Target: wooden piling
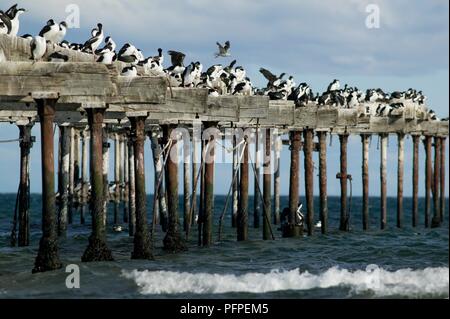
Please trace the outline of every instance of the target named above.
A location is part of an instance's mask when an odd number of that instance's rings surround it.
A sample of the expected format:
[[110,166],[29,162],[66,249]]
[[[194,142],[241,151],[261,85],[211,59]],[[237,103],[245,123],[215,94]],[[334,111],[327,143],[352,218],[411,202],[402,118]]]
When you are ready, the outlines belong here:
[[441,164],[440,169],[440,204],[439,208],[440,214],[440,218],[441,224],[443,221],[444,223],[446,198],[445,193],[446,171],[446,137],[441,137],[441,149],[440,153],[441,157],[440,164]]
[[69,187],[70,153],[70,145],[71,141],[70,134],[70,128],[66,126],[60,126],[59,129],[61,137],[60,150],[61,163],[60,164],[60,172],[58,180],[59,203],[58,208],[58,236],[65,236],[67,229],[69,205]]
[[[128,166],[129,184],[128,193],[129,215],[129,236],[134,236],[136,227],[136,209],[135,176],[135,166],[134,147],[134,143],[133,138],[130,134],[129,136],[127,145],[128,149]],[[154,205],[157,207],[159,205]]]
[[197,192],[198,186],[198,181],[196,181],[198,173],[199,166],[198,165],[198,159],[197,155],[198,151],[198,141],[196,137],[196,132],[194,127],[192,134],[192,184],[191,182],[192,188],[191,193],[192,195],[191,202],[192,209],[190,213],[190,223],[188,226],[188,231],[195,221],[195,218],[198,214],[197,198],[198,190]]
[[[103,133],[102,140],[102,157],[103,169],[102,173],[103,177],[103,216],[103,226],[106,227],[107,221],[109,201],[110,201],[109,182],[108,174],[109,172],[109,155],[110,143],[108,142],[109,138],[109,129],[106,125],[101,132]],[[92,197],[91,195],[90,205],[92,205]]]
[[[80,143],[80,133],[78,128],[74,128],[74,154],[73,167],[74,171],[73,182],[73,189],[74,187],[72,199],[73,213],[77,213],[79,207],[80,201],[79,195],[80,196],[78,185],[79,187],[80,179]],[[80,217],[80,224],[81,222],[81,215]]]
[[440,176],[441,166],[441,140],[439,136],[434,136],[434,157],[433,184],[433,215],[431,227],[439,227],[441,222],[440,213],[439,209],[440,209]]
[[363,219],[362,222],[363,226],[363,230],[368,230],[370,225],[369,214],[369,141],[370,135],[366,134],[361,134],[362,144],[362,185],[363,191],[362,189],[363,194],[362,203],[362,215]]
[[166,250],[174,253],[186,250],[188,249],[180,233],[178,210],[178,162],[177,139],[171,136],[172,130],[177,127],[174,125],[163,125],[163,136],[164,144],[171,143],[168,150],[169,154],[165,170],[168,196],[168,228],[163,242],[164,246],[164,250]]
[[19,222],[18,247],[29,246],[30,240],[30,168],[30,151],[33,144],[31,133],[33,124],[27,125],[19,125],[20,139],[20,174],[19,197]]
[[[86,205],[88,198],[89,179],[88,162],[89,147],[88,136],[88,132],[84,130],[81,132],[82,142],[82,156],[81,173],[82,177],[81,184],[82,182],[81,188],[81,192],[80,215],[80,220],[81,224],[85,224],[85,213]],[[105,185],[107,189],[107,184],[105,184]]]
[[254,178],[254,191],[253,200],[254,198],[253,205],[253,224],[254,228],[260,228],[261,201],[260,197],[258,194],[259,182],[261,174],[260,163],[260,131],[258,123],[255,130],[255,170],[256,172]]
[[[239,184],[239,174],[238,177],[234,179],[232,186],[232,214],[231,219],[232,223],[232,227],[235,228],[237,224],[238,204],[238,196],[239,192],[238,188]],[[237,145],[237,137],[234,131],[233,133],[232,141],[233,145],[233,156],[232,175],[230,176],[234,176],[236,170],[239,170],[238,164],[239,150],[240,149]]]
[[115,144],[114,161],[114,180],[115,184],[114,201],[114,223],[116,226],[119,222],[119,217],[120,195],[120,139],[119,134],[115,133],[115,140],[114,146]]
[[190,185],[191,177],[190,170],[191,148],[190,141],[183,141],[183,195],[184,203],[183,207],[184,209],[183,228],[185,232],[191,223],[190,213],[191,203],[191,183]]
[[397,175],[397,227],[400,228],[402,227],[403,217],[403,192],[404,170],[404,134],[402,133],[397,134],[398,142],[398,152]]
[[112,251],[107,247],[105,221],[104,200],[104,188],[108,186],[103,184],[103,131],[102,127],[105,109],[97,108],[99,109],[86,109],[88,116],[88,121],[90,132],[90,167],[91,189],[91,202],[92,228],[92,232],[89,238],[89,243],[81,259],[83,262],[102,261],[109,261],[113,260]]
[[419,219],[418,198],[418,193],[419,185],[418,187],[419,173],[419,147],[420,135],[412,135],[413,145],[413,175],[412,179],[413,185],[413,192],[412,215],[412,226],[417,227]]
[[299,202],[299,154],[301,146],[301,131],[293,131],[290,136],[291,142],[290,150],[291,150],[290,176],[289,195],[289,212],[288,221],[283,232],[283,237],[296,237],[300,235],[300,230],[296,223],[296,213],[298,208]]
[[327,186],[327,144],[326,146],[327,133],[322,131],[317,133],[319,141],[319,181],[320,203],[320,212],[321,230],[322,234],[326,234],[328,231],[328,209]]
[[135,176],[135,190],[136,212],[136,227],[134,237],[134,248],[131,257],[133,259],[153,259],[152,248],[148,231],[147,222],[146,197],[145,178],[144,146],[146,137],[145,132],[145,124],[146,116],[141,117],[130,117],[131,128],[134,139],[133,140],[134,144]]
[[305,129],[304,132],[304,148],[303,146],[304,154],[304,159],[305,181],[305,190],[307,209],[306,223],[309,237],[313,234],[314,230],[314,188],[313,184],[314,178],[313,150],[314,141],[313,143],[314,131],[311,129]]
[[[204,179],[205,183],[205,194],[204,198],[205,206],[203,217],[203,237],[202,235],[203,243],[202,241],[203,246],[210,246],[212,243],[213,214],[214,210],[214,181],[215,147],[216,142],[215,138],[213,134],[208,136],[207,145],[207,152],[205,155],[205,175]],[[213,128],[217,126],[218,122],[205,122],[204,125],[205,130]]]
[[388,134],[380,134],[381,141],[380,175],[381,192],[380,193],[380,225],[381,229],[385,229],[387,224],[387,152]]
[[340,146],[340,173],[337,175],[340,180],[341,193],[340,218],[340,225],[339,229],[342,231],[349,231],[349,220],[347,202],[347,183],[348,179],[347,168],[347,154],[348,134],[339,134]]
[[275,139],[275,160],[274,171],[275,169],[274,178],[274,224],[276,225],[280,224],[280,212],[281,214],[280,205],[280,191],[281,187],[280,170],[280,165],[282,146],[281,136],[278,134],[276,134]]
[[[268,240],[272,238],[270,222],[271,222],[272,207],[271,202],[271,149],[271,144],[272,138],[270,130],[266,130],[265,135],[265,140],[263,170],[263,196],[264,200],[263,211],[263,240]],[[257,194],[254,195],[257,196]]]
[[39,120],[40,118],[41,136],[41,152],[42,174],[42,236],[40,240],[38,254],[36,258],[33,273],[42,272],[58,269],[63,267],[59,259],[57,241],[55,205],[54,172],[54,160],[53,137],[53,121],[55,116],[57,97],[53,98],[40,98],[35,100],[37,105]]
[[425,175],[425,226],[427,229],[430,225],[430,221],[431,203],[430,195],[432,183],[432,153],[431,155],[432,141],[431,136],[425,136],[424,144],[426,156]]
[[74,199],[74,195],[75,173],[75,131],[74,127],[70,126],[69,125],[68,130],[69,130],[70,142],[69,170],[69,174],[68,195],[68,223],[71,224],[73,223],[73,217]]
[[240,165],[240,177],[238,209],[237,222],[237,241],[244,241],[248,240],[248,201],[249,179],[249,156],[248,135],[243,137],[245,142],[243,152],[244,152],[241,164]]

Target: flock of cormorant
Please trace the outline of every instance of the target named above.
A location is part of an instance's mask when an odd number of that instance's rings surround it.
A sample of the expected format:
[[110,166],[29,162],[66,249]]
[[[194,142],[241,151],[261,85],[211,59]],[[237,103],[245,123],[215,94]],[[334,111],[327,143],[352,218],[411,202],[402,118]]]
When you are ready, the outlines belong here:
[[[428,113],[431,120],[439,120],[433,110],[427,108],[425,104],[427,98],[422,92],[411,88],[406,91],[387,93],[380,89],[369,89],[364,92],[355,87],[350,87],[346,84],[342,89],[338,79],[332,81],[325,92],[314,94],[310,86],[306,83],[301,83],[297,86],[292,75],[285,79],[286,74],[275,75],[265,68],[260,68],[260,72],[268,81],[266,88],[258,88],[254,87],[245,70],[242,66],[236,66],[236,59],[228,65],[216,64],[203,71],[203,64],[198,61],[185,64],[185,54],[178,51],[170,50],[166,53],[170,56],[170,66],[165,69],[163,50],[159,47],[157,55],[146,57],[140,49],[130,43],[126,43],[116,52],[117,46],[111,36],[105,37],[104,27],[100,22],[92,30],[89,38],[84,44],[78,43],[69,43],[65,38],[68,27],[66,22],[55,23],[54,19],[49,19],[37,36],[26,34],[21,37],[30,40],[31,54],[31,60],[40,61],[45,55],[47,48],[47,43],[52,43],[63,48],[93,54],[97,63],[111,64],[117,60],[127,64],[121,71],[122,76],[133,77],[141,75],[160,76],[167,76],[172,87],[207,88],[210,96],[231,95],[266,95],[272,100],[289,100],[294,101],[297,107],[304,107],[308,105],[313,105],[343,108],[353,108],[363,103],[367,103],[367,113],[376,116],[390,116],[394,110],[404,108],[406,103],[413,103],[416,108]],[[0,11],[0,34],[6,34],[10,36],[17,36],[19,29],[19,16],[27,10],[18,8],[17,4],[5,11]],[[217,57],[230,57],[230,40],[222,44],[217,41],[218,51],[213,55]],[[68,62],[69,57],[57,51],[48,56],[48,62]]]

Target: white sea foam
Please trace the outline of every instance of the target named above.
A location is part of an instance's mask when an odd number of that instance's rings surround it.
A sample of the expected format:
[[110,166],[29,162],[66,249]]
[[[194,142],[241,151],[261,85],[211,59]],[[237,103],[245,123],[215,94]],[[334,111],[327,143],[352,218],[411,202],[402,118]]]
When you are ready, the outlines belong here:
[[312,274],[306,271],[302,272],[298,269],[286,271],[274,270],[269,273],[249,273],[241,275],[225,274],[193,273],[165,271],[141,271],[121,272],[124,277],[135,280],[142,294],[179,294],[183,293],[206,294],[217,294],[235,292],[262,293],[291,290],[306,290],[322,288],[343,287],[349,288],[352,295],[368,292],[372,293],[376,296],[405,296],[409,297],[434,296],[448,299],[449,293],[449,267],[428,268],[416,270],[408,269],[401,269],[394,271],[388,271],[375,265],[370,265],[364,270],[349,271],[335,266],[320,274]]

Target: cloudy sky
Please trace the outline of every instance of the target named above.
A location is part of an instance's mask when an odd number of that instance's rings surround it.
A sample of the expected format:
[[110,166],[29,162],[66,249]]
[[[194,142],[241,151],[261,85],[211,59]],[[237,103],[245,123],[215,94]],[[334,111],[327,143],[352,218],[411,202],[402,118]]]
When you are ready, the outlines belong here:
[[[231,40],[233,58],[246,68],[254,84],[260,86],[265,84],[263,78],[258,72],[259,67],[265,67],[276,73],[286,72],[294,76],[297,83],[308,82],[314,90],[322,92],[333,78],[338,78],[343,82],[359,88],[380,87],[388,91],[405,89],[412,87],[423,90],[429,98],[429,104],[442,117],[448,117],[449,37],[449,5],[447,0],[414,1],[406,0],[326,0],[322,1],[268,0],[231,0],[223,1],[191,0],[181,1],[145,0],[77,0],[23,0],[18,3],[29,11],[21,17],[21,33],[37,34],[48,19],[63,20],[69,15],[66,11],[68,5],[76,4],[80,11],[80,28],[68,30],[67,40],[75,42],[83,42],[88,38],[90,30],[98,22],[103,22],[106,34],[111,35],[119,45],[129,41],[141,48],[146,55],[155,55],[158,47],[186,52],[188,62],[200,60],[207,66],[217,62],[213,56],[216,41]],[[0,173],[2,177],[0,192],[16,192],[18,179],[19,152],[16,144],[0,144]],[[350,172],[355,177],[354,194],[361,195],[360,170],[360,137],[351,137],[349,146],[350,160]],[[334,139],[329,151],[329,194],[339,194],[338,181],[331,178],[339,169],[338,139]],[[379,194],[379,155],[374,138],[371,148],[371,194]],[[389,148],[389,178],[388,191],[395,196],[396,156],[396,138],[391,136]],[[40,193],[39,141],[32,152],[32,191]],[[217,193],[226,193],[231,169],[227,164],[219,164],[217,168]],[[366,19],[369,14],[366,10],[369,4],[378,5],[380,15],[380,28],[367,28]],[[406,141],[406,195],[411,192],[410,172],[411,140]],[[0,139],[17,138],[18,128],[0,123]],[[288,181],[289,152],[285,150],[282,156],[282,180]],[[149,186],[154,175],[151,163],[147,160],[147,177]],[[14,1],[1,1],[1,9],[6,10]],[[288,183],[283,182],[283,193],[288,194]],[[33,131],[39,140],[38,126]],[[146,153],[150,155],[149,144]]]

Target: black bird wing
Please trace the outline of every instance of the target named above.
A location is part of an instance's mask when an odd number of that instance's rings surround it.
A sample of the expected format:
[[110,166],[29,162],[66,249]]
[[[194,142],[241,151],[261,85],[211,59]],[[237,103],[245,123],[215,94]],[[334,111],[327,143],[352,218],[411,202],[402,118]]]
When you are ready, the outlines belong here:
[[93,37],[86,41],[84,45],[84,48],[87,48],[92,49],[92,44],[96,42],[98,40],[98,36],[94,36],[96,37]]
[[272,83],[277,80],[277,77],[269,71],[267,69],[261,68],[260,69],[260,73],[262,73],[265,78],[271,83]]
[[12,27],[11,22],[11,20],[8,15],[4,13],[4,12],[0,10],[0,20],[4,23],[7,28],[8,32],[8,35],[10,32]]
[[47,25],[43,27],[39,34],[39,36],[43,37],[45,33],[49,32],[51,30],[51,26],[47,24]]
[[33,53],[36,48],[36,40],[33,38],[30,44],[31,51],[32,57],[33,60],[34,58],[34,53]]
[[224,48],[225,50],[229,50],[230,46],[230,41],[226,41],[225,44]]
[[173,66],[179,65],[183,65],[184,57],[185,59],[185,54],[177,51],[173,51],[171,50],[167,52],[171,57],[171,62]]
[[14,19],[12,18],[14,17],[17,10],[17,4],[15,4],[9,8],[6,12],[6,16],[7,14],[10,19]]

